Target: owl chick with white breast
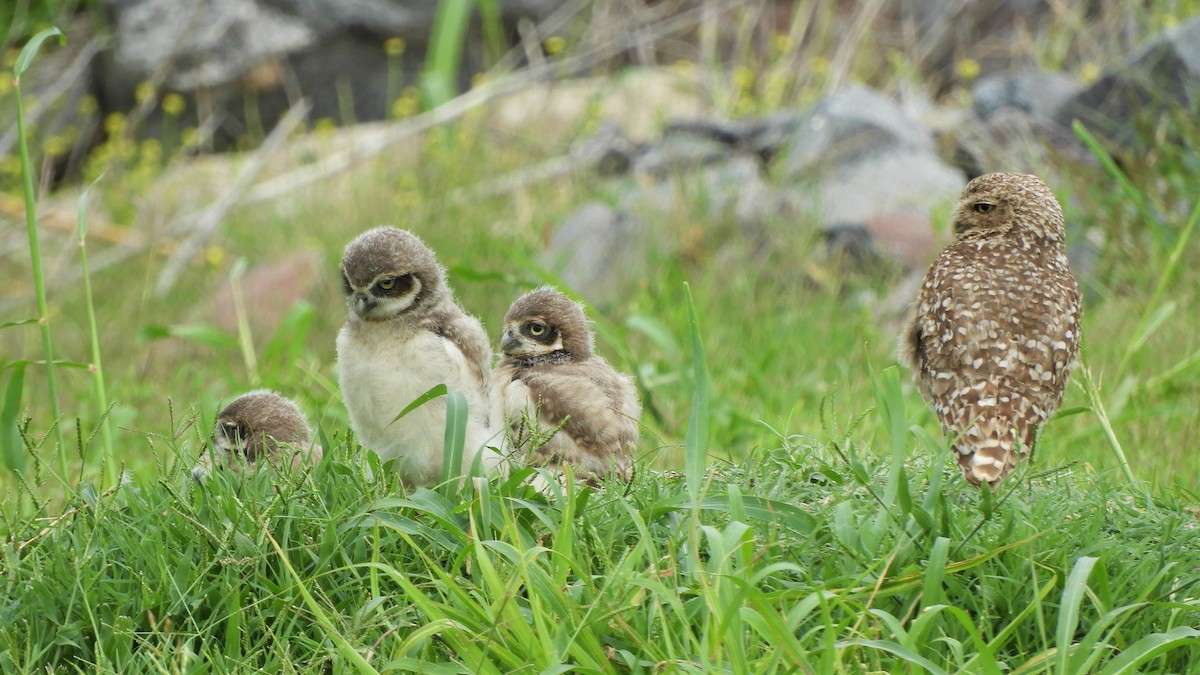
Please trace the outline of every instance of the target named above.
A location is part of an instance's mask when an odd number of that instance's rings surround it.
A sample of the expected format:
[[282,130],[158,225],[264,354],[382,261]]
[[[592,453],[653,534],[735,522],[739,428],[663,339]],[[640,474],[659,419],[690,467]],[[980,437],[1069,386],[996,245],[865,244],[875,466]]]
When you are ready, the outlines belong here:
[[488,338],[479,320],[465,312],[455,299],[434,253],[414,234],[392,227],[381,227],[363,233],[346,246],[340,267],[349,312],[336,341],[340,388],[358,440],[386,461],[395,458],[403,481],[410,485],[429,485],[441,480],[446,409],[445,398],[434,398],[397,421],[396,417],[411,403],[439,383],[465,396],[469,408],[462,471],[466,474],[479,452],[486,472],[500,465],[500,455],[486,446],[491,436],[487,428],[491,351]]
[[201,480],[215,467],[225,467],[237,471],[244,468],[253,471],[259,462],[283,459],[283,453],[292,453],[290,465],[297,470],[306,463],[315,463],[322,458],[322,448],[318,445],[313,445],[311,429],[303,414],[294,402],[270,390],[262,389],[245,393],[224,407],[218,414],[211,441],[214,453],[205,455],[192,472],[193,479]]
[[1038,428],[1058,410],[1080,346],[1080,290],[1066,258],[1064,220],[1060,205],[1047,185],[1034,175],[995,173],[978,177],[966,185],[954,214],[955,240],[942,251],[925,276],[912,319],[900,339],[900,356],[910,367],[919,390],[932,407],[950,440],[965,476],[972,484],[996,484],[1012,471],[1019,457],[1032,451]]
[[611,473],[628,482],[632,475],[632,459],[638,437],[641,407],[632,378],[617,372],[593,350],[593,337],[582,307],[554,288],[541,288],[524,295],[512,304],[506,316],[501,345],[503,356],[493,375],[493,418],[507,429],[507,447],[520,449],[534,436],[555,432],[532,450],[531,464],[551,466],[571,465],[577,477],[595,479]]

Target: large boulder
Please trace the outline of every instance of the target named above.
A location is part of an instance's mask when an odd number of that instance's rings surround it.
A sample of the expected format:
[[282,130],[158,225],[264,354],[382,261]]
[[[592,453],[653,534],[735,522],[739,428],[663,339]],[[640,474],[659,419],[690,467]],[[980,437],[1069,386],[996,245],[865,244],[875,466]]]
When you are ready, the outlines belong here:
[[1076,118],[1096,133],[1117,144],[1128,145],[1135,142],[1140,132],[1154,127],[1156,120],[1165,115],[1178,114],[1194,120],[1200,112],[1200,15],[1183,24],[1164,32],[1109,69],[1097,80],[1067,100],[1060,108],[1055,117],[1059,124],[1069,127]]
[[[136,103],[138,85],[144,82],[160,83],[160,88],[185,95],[190,103],[182,124],[197,124],[197,107],[217,122],[214,144],[218,147],[254,134],[266,132],[300,96],[309,99],[312,119],[329,118],[343,123],[385,119],[402,87],[415,83],[427,50],[439,3],[420,0],[106,0],[104,5],[113,34],[112,48],[99,71],[98,83],[106,110],[130,110]],[[498,0],[501,22],[509,27],[522,18],[539,20],[561,5],[563,0]],[[483,67],[482,40],[469,38],[460,77],[462,87]],[[145,123],[144,132],[154,136],[160,129],[163,114],[152,111]],[[401,38],[405,47],[388,52],[386,46],[391,38]]]

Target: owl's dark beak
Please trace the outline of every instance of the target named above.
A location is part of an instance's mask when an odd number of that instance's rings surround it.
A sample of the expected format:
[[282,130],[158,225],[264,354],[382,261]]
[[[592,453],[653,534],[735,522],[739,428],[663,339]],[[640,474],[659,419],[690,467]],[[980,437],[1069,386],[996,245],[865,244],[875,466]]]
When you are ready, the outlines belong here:
[[502,351],[509,351],[514,350],[521,346],[521,341],[515,332],[510,328],[506,328],[503,333],[501,343],[501,347]]
[[356,293],[351,296],[350,301],[354,311],[360,315],[364,315],[374,309],[377,304],[375,300],[371,299],[364,294],[360,293]]

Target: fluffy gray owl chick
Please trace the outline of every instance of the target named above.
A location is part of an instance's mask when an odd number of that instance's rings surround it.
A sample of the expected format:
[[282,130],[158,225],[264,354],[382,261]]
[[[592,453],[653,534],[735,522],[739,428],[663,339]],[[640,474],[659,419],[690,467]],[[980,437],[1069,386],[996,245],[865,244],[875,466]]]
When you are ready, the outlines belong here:
[[[616,372],[601,356],[594,354],[592,334],[582,307],[554,288],[540,288],[513,302],[506,316],[501,345],[503,356],[495,371],[492,397],[494,409],[492,417],[506,425],[508,446],[519,450],[530,442],[529,435],[560,429],[533,452],[530,463],[553,466],[571,464],[579,477],[595,477],[612,473],[627,481],[632,475],[632,457],[637,443],[641,408],[632,378]],[[527,429],[525,421],[532,422],[538,429]]]
[[399,420],[394,419],[405,407],[437,384],[466,396],[469,414],[463,457],[464,473],[481,451],[485,470],[496,470],[501,456],[484,445],[490,440],[487,423],[491,352],[486,334],[480,322],[458,305],[433,252],[414,234],[392,227],[381,227],[363,233],[346,246],[340,268],[349,313],[336,341],[340,388],[355,432],[362,445],[377,452],[382,460],[397,459],[402,479],[409,485],[428,485],[441,480],[446,406],[445,397],[430,401]]
[[995,484],[1012,471],[1018,458],[1032,450],[1038,428],[1059,408],[1080,344],[1080,291],[1065,254],[1064,216],[1054,195],[1041,179],[1026,174],[994,173],[978,177],[966,185],[954,214],[955,240],[943,250],[927,272],[910,323],[900,339],[900,356],[910,367],[919,390],[931,406],[951,440],[963,473],[970,482]]
[[291,453],[291,466],[298,470],[304,463],[315,463],[322,458],[322,449],[312,444],[312,434],[307,420],[294,402],[272,391],[263,389],[245,393],[224,407],[218,415],[211,442],[214,453],[206,453],[197,467],[193,469],[193,478],[202,479],[215,467],[227,467],[235,471],[245,468],[253,470],[259,461],[266,459],[280,460],[287,456],[282,453]]

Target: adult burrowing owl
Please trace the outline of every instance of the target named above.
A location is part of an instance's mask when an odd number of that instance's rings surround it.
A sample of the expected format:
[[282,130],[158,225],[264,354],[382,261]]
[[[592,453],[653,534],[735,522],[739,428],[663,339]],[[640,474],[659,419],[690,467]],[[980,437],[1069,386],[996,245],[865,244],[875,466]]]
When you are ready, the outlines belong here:
[[227,467],[236,471],[245,468],[253,469],[261,460],[282,460],[281,453],[291,452],[290,463],[293,468],[298,468],[306,462],[317,462],[322,456],[321,448],[312,444],[310,427],[297,405],[288,399],[264,388],[243,394],[222,409],[218,415],[212,438],[213,453],[205,455],[192,473],[194,478],[201,479],[214,467]]
[[353,428],[361,444],[377,452],[382,460],[397,459],[402,478],[408,485],[427,485],[441,480],[446,406],[445,397],[431,400],[400,419],[395,419],[409,404],[439,383],[466,396],[469,411],[463,457],[464,474],[480,451],[487,471],[499,465],[499,455],[484,446],[490,439],[486,423],[491,354],[488,338],[480,322],[460,308],[432,251],[414,234],[388,226],[366,231],[347,245],[340,266],[349,313],[336,341],[340,386]]
[[593,353],[593,338],[582,307],[554,288],[543,288],[530,292],[513,303],[506,316],[501,345],[503,356],[494,375],[492,417],[507,428],[507,447],[522,450],[535,437],[539,443],[529,459],[534,464],[556,466],[569,463],[579,477],[595,478],[610,472],[627,481],[632,474],[632,455],[636,446],[641,408],[632,379],[615,371],[602,357]]
[[937,415],[952,444],[965,477],[974,484],[998,482],[1012,470],[1019,455],[1031,451],[1038,427],[1058,409],[1080,345],[1080,292],[1065,255],[1063,214],[1054,194],[1039,178],[1025,174],[997,173],[980,176],[966,185],[954,214],[955,241],[943,250],[926,274],[911,321],[900,340],[900,354],[912,370],[917,386]]

